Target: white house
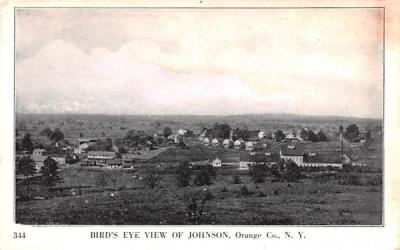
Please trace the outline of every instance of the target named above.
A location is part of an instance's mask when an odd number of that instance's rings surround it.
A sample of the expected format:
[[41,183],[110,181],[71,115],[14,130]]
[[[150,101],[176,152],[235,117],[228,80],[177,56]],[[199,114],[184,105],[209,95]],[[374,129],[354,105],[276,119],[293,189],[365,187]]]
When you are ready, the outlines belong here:
[[300,166],[302,163],[303,165],[303,156],[304,152],[302,148],[298,146],[294,145],[285,145],[287,146],[282,147],[280,151],[280,155],[281,159],[286,160],[291,160]]
[[229,148],[231,144],[231,140],[227,139],[224,139],[222,144],[224,148]]
[[249,142],[251,141],[245,143],[245,149],[248,151],[250,151],[254,149],[254,145],[253,142]]
[[187,130],[183,129],[179,129],[178,131],[178,135],[183,136],[186,134]]
[[222,163],[220,159],[218,158],[214,159],[212,162],[212,166],[215,167],[221,167],[222,165]]
[[219,146],[219,142],[217,138],[213,138],[215,139],[212,139],[211,144],[213,147],[218,147]]
[[209,146],[210,144],[210,142],[208,138],[204,138],[203,142],[204,146]]
[[239,140],[236,140],[234,143],[234,148],[236,149],[240,149],[242,144],[243,143]]

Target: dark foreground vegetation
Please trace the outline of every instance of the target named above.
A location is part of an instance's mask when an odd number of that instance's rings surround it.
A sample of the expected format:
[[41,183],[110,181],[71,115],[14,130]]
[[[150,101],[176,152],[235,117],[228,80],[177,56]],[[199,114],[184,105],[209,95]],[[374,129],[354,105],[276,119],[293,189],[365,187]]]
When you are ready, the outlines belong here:
[[[209,185],[196,185],[194,181],[200,173],[192,170],[192,179],[186,184],[179,181],[186,178],[177,178],[177,172],[156,169],[155,174],[144,170],[132,171],[85,169],[78,167],[63,168],[59,175],[65,181],[50,189],[33,184],[31,191],[36,200],[22,200],[17,202],[16,212],[17,223],[28,224],[123,224],[127,225],[140,224],[211,224],[286,225],[302,224],[313,225],[381,225],[382,199],[381,173],[341,173],[331,174],[307,173],[305,177],[295,182],[283,181],[268,177],[261,183],[256,183],[249,174],[231,170],[217,170]],[[17,192],[25,193],[24,185],[19,185]],[[114,178],[107,178],[102,182],[102,176],[114,175]],[[149,184],[150,178],[155,178],[154,186]]]

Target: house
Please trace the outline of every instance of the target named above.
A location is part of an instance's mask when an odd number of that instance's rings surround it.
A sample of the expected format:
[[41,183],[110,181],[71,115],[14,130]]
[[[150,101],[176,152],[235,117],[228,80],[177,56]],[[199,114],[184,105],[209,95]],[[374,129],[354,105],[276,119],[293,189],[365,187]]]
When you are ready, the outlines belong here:
[[32,158],[35,163],[36,169],[39,171],[44,164],[44,162],[47,157],[51,157],[54,160],[60,165],[65,165],[66,163],[66,155],[64,154],[48,154],[46,150],[44,149],[34,149],[32,153]]
[[212,139],[211,144],[213,147],[218,147],[219,146],[219,142],[217,138],[213,138],[215,139]]
[[203,140],[211,135],[211,129],[207,128],[204,128],[200,134],[199,137],[199,141],[205,141]]
[[254,149],[254,145],[253,142],[249,141],[245,143],[245,150],[250,151],[252,151]]
[[60,165],[65,165],[66,163],[66,155],[62,154],[51,154],[47,155],[49,156],[53,159]]
[[242,141],[240,140],[236,140],[234,143],[234,148],[237,149],[241,149],[242,145]]
[[212,166],[215,167],[221,167],[222,165],[222,163],[220,159],[218,158],[214,159],[212,162]]
[[137,155],[129,154],[123,154],[122,157],[122,166],[125,168],[132,168],[134,165],[134,163],[138,162],[138,157]]
[[259,163],[262,164],[270,164],[278,162],[279,158],[278,154],[265,151],[263,152],[245,152],[241,153],[239,163],[239,170],[249,170],[249,166],[253,164]]
[[96,166],[96,161],[94,160],[83,159],[80,163],[80,166]]
[[93,138],[80,138],[79,140],[78,138],[79,147],[74,149],[74,153],[79,154],[85,153],[89,147],[90,146],[95,144],[98,140],[99,139]]
[[232,144],[232,140],[228,139],[224,139],[222,145],[224,148],[229,148]]
[[180,136],[179,135],[174,133],[175,134],[172,134],[167,137],[169,139],[167,140],[175,144],[178,144],[180,140]]
[[116,158],[118,159],[114,159],[108,160],[106,162],[106,167],[111,168],[121,168],[123,164],[122,163],[122,159],[120,158]]
[[98,162],[104,163],[108,160],[115,159],[116,157],[116,153],[112,151],[89,151],[88,154],[88,160],[94,160]]
[[258,134],[258,139],[261,140],[265,137],[265,132],[264,131],[260,131]]
[[204,138],[203,142],[204,146],[209,146],[210,144],[210,142],[208,138]]
[[178,131],[178,135],[183,136],[186,134],[187,130],[183,129],[179,129]]
[[286,161],[288,160],[292,160],[294,162],[299,166],[302,164],[303,164],[303,160],[304,148],[299,144],[293,145],[295,144],[287,144],[289,145],[284,145],[280,150],[280,158]]
[[32,158],[35,163],[36,170],[39,171],[40,171],[41,167],[43,167],[44,163],[44,160],[47,158],[46,151],[45,149],[34,149],[32,153]]

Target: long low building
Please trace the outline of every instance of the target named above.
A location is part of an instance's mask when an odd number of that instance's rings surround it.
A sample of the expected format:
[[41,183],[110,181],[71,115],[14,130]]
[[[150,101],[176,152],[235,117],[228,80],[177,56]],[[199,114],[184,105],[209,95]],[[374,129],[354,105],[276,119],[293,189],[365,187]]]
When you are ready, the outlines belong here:
[[241,170],[249,170],[249,166],[255,164],[259,163],[262,164],[270,164],[275,163],[279,161],[279,155],[275,153],[269,152],[244,152],[240,155],[240,159],[239,168]]
[[111,160],[116,158],[116,153],[111,151],[89,151],[88,154],[88,160],[95,160],[100,162],[104,162],[104,164],[107,160]]
[[306,152],[303,147],[299,144],[295,145],[290,144],[282,147],[280,151],[280,158],[284,160],[291,160],[301,167],[328,167],[343,168],[343,160],[341,156],[335,152],[336,153],[328,154],[329,153],[323,154],[310,152]]

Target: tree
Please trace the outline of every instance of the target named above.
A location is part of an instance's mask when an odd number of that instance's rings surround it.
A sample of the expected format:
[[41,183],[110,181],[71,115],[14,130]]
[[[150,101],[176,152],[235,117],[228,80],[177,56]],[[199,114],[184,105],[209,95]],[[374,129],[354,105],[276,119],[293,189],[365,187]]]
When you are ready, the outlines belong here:
[[35,162],[28,156],[24,156],[18,161],[17,166],[17,174],[21,174],[25,176],[27,184],[27,197],[30,197],[30,190],[31,178],[29,177],[33,177],[36,172],[35,166]]
[[119,152],[120,154],[124,154],[128,153],[128,150],[123,146],[119,146]]
[[[96,177],[95,181],[95,185],[99,186],[104,190],[108,183],[107,180],[107,176],[103,171],[99,173]],[[114,191],[115,189],[115,184],[114,186]]]
[[291,160],[287,160],[289,161],[285,162],[284,179],[291,182],[298,181],[301,177],[301,170],[296,163]]
[[285,139],[285,136],[283,132],[281,131],[283,130],[277,130],[275,133],[275,139],[277,142],[281,141]]
[[112,139],[108,137],[107,139],[106,137],[105,144],[105,151],[109,151],[111,150],[113,145],[112,140]]
[[185,137],[195,137],[195,135],[193,131],[191,130],[187,130],[185,135],[187,136]]
[[303,128],[302,128],[300,133],[300,137],[305,141],[308,141],[309,139],[309,135],[307,130]]
[[229,138],[231,129],[229,125],[225,123],[221,124],[215,123],[212,128],[211,134],[213,138],[222,138],[224,139]]
[[325,134],[322,129],[317,133],[317,140],[320,141],[326,141],[328,140]]
[[236,128],[234,131],[234,136],[235,138],[233,139],[239,139],[248,140],[248,139],[250,136],[250,130],[249,132],[248,128],[244,128],[240,129],[241,128]]
[[359,130],[357,125],[356,124],[353,124],[349,125],[346,129],[345,133],[345,137],[349,140],[353,140],[359,137]]
[[26,133],[23,138],[21,146],[23,150],[25,150],[32,151],[34,147],[33,142],[32,142],[30,133]]
[[40,171],[42,175],[41,177],[41,181],[42,185],[48,187],[52,187],[56,185],[56,183],[61,181],[61,179],[58,174],[58,170],[57,162],[53,159],[51,157],[47,157],[44,161],[43,166]]
[[342,134],[344,129],[342,125],[340,125],[339,128],[339,133]]
[[52,142],[56,143],[64,139],[64,134],[59,130],[61,129],[57,128],[51,133],[50,132],[49,138]]
[[194,184],[198,186],[209,185],[213,184],[212,183],[212,180],[215,179],[216,175],[216,173],[214,169],[211,165],[206,165],[201,168],[199,172],[196,176],[194,180]]
[[151,166],[148,171],[147,175],[144,178],[145,183],[152,189],[154,189],[157,185],[159,181],[161,178],[155,166]]
[[263,183],[268,172],[267,167],[266,165],[259,162],[256,163],[249,166],[249,174],[254,183]]
[[184,161],[182,162],[181,162],[177,169],[176,174],[177,182],[179,187],[186,187],[190,185],[191,175],[191,171],[189,167],[189,163],[188,161]]
[[114,191],[116,190],[116,186],[119,180],[119,173],[115,171],[110,171],[109,175],[108,173],[108,178],[109,178],[113,185],[113,189]]
[[166,138],[172,134],[173,133],[171,128],[169,127],[165,127],[163,131],[163,136]]
[[308,132],[308,136],[310,141],[313,142],[318,142],[319,140],[318,141],[318,137],[311,128],[310,130],[309,128]]
[[52,130],[51,129],[47,127],[48,128],[43,129],[40,133],[41,136],[44,136],[49,137],[52,132]]
[[212,194],[209,190],[205,189],[202,190],[189,190],[182,195],[181,200],[186,204],[187,208],[187,214],[189,222],[193,223],[194,224],[198,224],[202,223],[203,219],[203,213],[205,206],[206,202],[214,198]]

